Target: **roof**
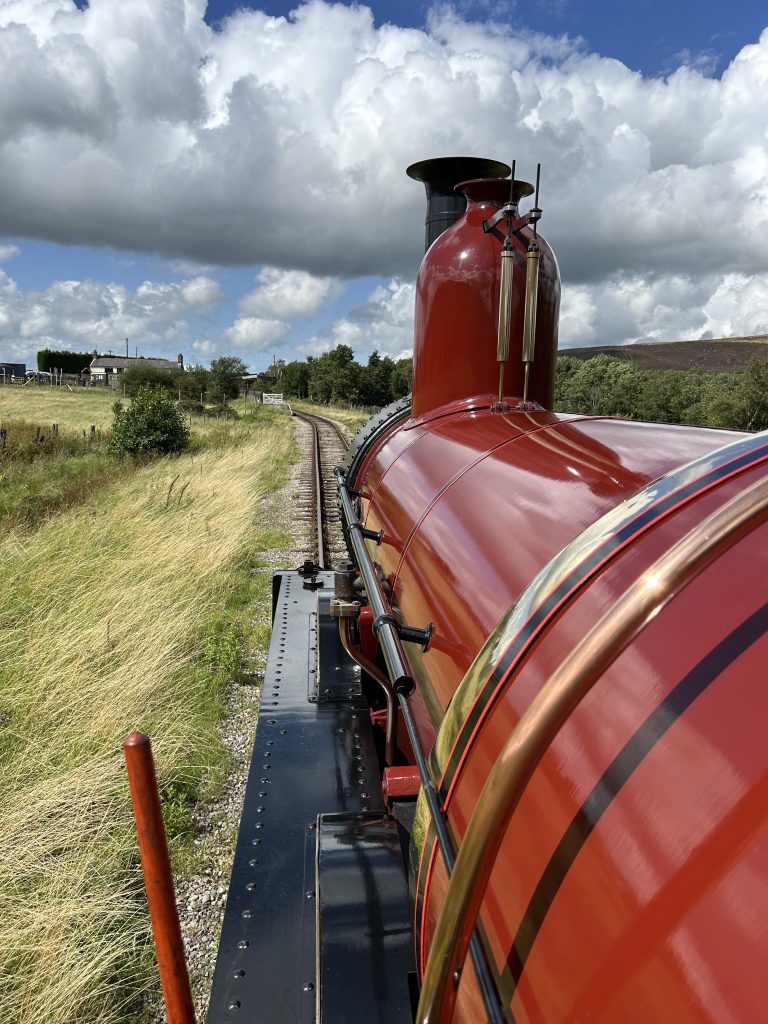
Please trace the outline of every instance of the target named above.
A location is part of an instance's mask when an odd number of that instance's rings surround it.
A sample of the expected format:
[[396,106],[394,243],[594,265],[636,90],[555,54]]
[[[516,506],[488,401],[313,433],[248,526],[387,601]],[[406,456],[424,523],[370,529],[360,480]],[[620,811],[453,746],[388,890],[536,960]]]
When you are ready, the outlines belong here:
[[127,369],[136,366],[150,366],[162,369],[178,369],[178,361],[159,358],[146,357],[146,358],[110,356],[100,356],[92,359],[90,364],[91,368],[111,368]]

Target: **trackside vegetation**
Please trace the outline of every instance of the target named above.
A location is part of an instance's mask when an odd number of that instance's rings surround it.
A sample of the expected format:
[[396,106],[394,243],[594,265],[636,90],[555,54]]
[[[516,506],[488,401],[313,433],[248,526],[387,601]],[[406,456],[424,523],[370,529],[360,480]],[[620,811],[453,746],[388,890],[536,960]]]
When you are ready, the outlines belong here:
[[246,652],[265,637],[249,625],[268,604],[268,573],[255,573],[266,547],[275,547],[275,529],[259,526],[259,509],[266,496],[285,481],[288,463],[297,456],[286,411],[267,409],[210,427],[189,452],[147,463],[114,459],[125,472],[75,506],[38,522],[34,529],[11,530],[0,541],[0,890],[0,1020],[14,1024],[124,1024],[144,1021],[143,995],[157,985],[121,748],[122,737],[137,727],[152,736],[173,854],[177,864],[189,863],[191,846],[186,830],[188,802],[214,794],[226,767],[218,731],[223,686],[239,672]]
[[565,355],[557,360],[555,403],[556,410],[593,415],[604,415],[673,423],[692,424],[755,431],[768,428],[768,360],[754,356],[743,373],[711,373],[698,370],[667,370],[641,369],[629,361],[605,355],[583,360]]
[[167,390],[156,386],[142,386],[137,391],[130,405],[126,410],[118,400],[113,407],[115,416],[108,450],[119,456],[155,453],[169,454],[182,452],[189,443],[190,431],[182,415]]

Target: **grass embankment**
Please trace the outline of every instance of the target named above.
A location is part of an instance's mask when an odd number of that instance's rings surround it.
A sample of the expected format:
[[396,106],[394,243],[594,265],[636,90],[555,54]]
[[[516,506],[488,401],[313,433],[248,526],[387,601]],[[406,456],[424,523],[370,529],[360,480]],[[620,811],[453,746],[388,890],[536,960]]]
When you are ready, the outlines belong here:
[[[0,388],[0,425],[7,433],[5,444],[0,450],[0,537],[20,529],[30,529],[53,512],[70,507],[86,499],[90,494],[131,471],[131,467],[111,459],[105,451],[105,429],[111,425],[114,394],[95,389],[63,390],[50,386],[30,384],[25,387],[8,386]],[[39,427],[42,434],[42,441],[34,440]],[[52,432],[53,423],[58,425],[58,435]],[[96,426],[96,435],[91,434],[91,426]]]
[[301,400],[290,398],[286,400],[298,410],[336,420],[341,423],[355,434],[371,417],[372,413],[331,406],[317,405]]
[[[260,529],[256,515],[261,496],[281,484],[294,450],[288,417],[266,413],[226,427],[226,440],[197,453],[154,463],[26,534],[13,533],[0,543],[0,926],[0,1020],[8,1024],[114,1024],[140,1020],[139,995],[155,980],[120,742],[136,727],[151,734],[171,833],[185,820],[185,805],[192,796],[213,792],[221,775],[223,756],[217,731],[222,683],[235,673],[251,637],[236,615],[257,596],[268,602],[266,574],[250,575],[262,550],[276,543]],[[183,852],[186,841],[177,835],[174,846]]]

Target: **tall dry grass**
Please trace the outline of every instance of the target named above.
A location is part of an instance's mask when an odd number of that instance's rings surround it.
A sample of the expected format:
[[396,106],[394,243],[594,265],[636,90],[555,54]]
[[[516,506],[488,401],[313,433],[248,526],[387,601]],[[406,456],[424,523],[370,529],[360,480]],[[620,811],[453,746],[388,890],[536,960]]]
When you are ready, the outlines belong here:
[[72,511],[49,520],[31,535],[11,535],[0,548],[0,1020],[5,1024],[108,1024],[139,1019],[136,999],[150,977],[147,932],[121,746],[124,735],[138,728],[152,735],[161,786],[183,790],[209,778],[221,756],[216,726],[219,712],[216,677],[199,668],[206,624],[241,582],[243,563],[260,542],[256,513],[260,496],[280,482],[291,446],[288,418],[275,417],[253,429],[241,427],[238,443],[152,465]]

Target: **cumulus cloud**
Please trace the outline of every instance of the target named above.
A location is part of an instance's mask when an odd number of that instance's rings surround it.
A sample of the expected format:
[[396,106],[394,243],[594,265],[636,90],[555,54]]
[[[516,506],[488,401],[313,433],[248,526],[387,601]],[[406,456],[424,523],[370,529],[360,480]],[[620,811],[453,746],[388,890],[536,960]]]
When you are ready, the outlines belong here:
[[189,320],[214,308],[223,297],[218,285],[213,279],[203,276],[175,283],[144,282],[132,291],[117,283],[68,280],[55,281],[45,290],[22,290],[8,274],[0,269],[0,335],[4,350],[18,357],[29,357],[36,348],[48,346],[81,349],[121,350],[125,337],[146,352],[155,348],[181,345],[189,336]]
[[249,316],[239,318],[224,332],[227,338],[237,349],[252,349],[258,352],[268,350],[271,346],[281,343],[289,331],[289,325],[281,320]]
[[257,276],[257,288],[240,299],[240,312],[248,316],[263,316],[284,319],[308,318],[316,315],[329,299],[339,296],[344,290],[344,283],[337,278],[316,276],[304,271],[279,269],[274,267],[264,267]]
[[20,253],[20,248],[13,244],[0,244],[0,263],[6,262],[12,259]]
[[415,286],[411,283],[394,278],[387,285],[375,288],[363,304],[351,310],[346,316],[335,321],[328,331],[314,336],[297,348],[305,355],[317,355],[343,344],[352,348],[359,358],[365,359],[375,349],[382,355],[388,355],[396,359],[410,356],[412,351]]
[[[487,7],[485,0],[434,8],[423,30],[376,24],[368,8],[308,0],[285,18],[240,9],[215,28],[204,23],[205,0],[100,0],[80,10],[72,0],[5,0],[0,9],[0,234],[161,254],[188,265],[266,264],[227,335],[232,342],[258,351],[288,337],[294,319],[310,316],[337,293],[338,280],[367,274],[410,281],[419,262],[424,194],[402,174],[407,164],[428,156],[465,152],[517,160],[521,174],[532,177],[537,160],[543,162],[542,229],[557,251],[570,296],[563,335],[608,341],[600,324],[634,336],[655,336],[661,317],[679,309],[658,294],[663,278],[707,282],[680,286],[681,301],[705,288],[713,319],[744,333],[763,297],[761,282],[768,260],[768,106],[760,101],[768,81],[768,32],[741,52],[717,78],[707,54],[680,54],[680,66],[665,78],[647,79],[615,60],[587,52],[578,40],[520,33],[511,22],[469,20]],[[309,343],[320,347],[336,336],[367,344],[375,325],[389,351],[408,346],[389,291],[371,305],[371,322],[358,309]],[[46,330],[46,302],[27,318],[30,337]],[[202,303],[216,299],[209,285],[190,285]],[[195,296],[162,299],[195,305]],[[118,300],[101,284],[107,306]]]
[[643,340],[672,341],[682,339],[694,340],[735,336],[747,336],[768,333],[768,273],[754,274],[729,273],[725,275],[708,274],[697,278],[680,274],[657,277],[617,274],[596,285],[579,285],[564,290],[560,328],[560,348],[607,344],[624,344]]

